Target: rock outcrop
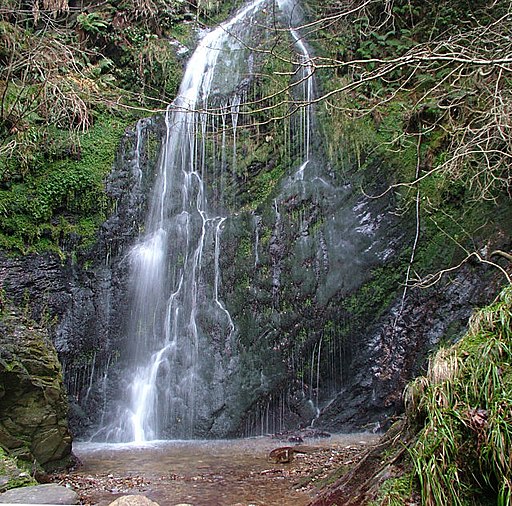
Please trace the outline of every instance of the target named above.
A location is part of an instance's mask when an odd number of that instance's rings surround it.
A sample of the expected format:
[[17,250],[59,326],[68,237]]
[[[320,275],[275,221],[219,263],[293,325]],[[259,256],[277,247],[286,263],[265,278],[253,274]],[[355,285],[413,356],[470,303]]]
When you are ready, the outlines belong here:
[[398,297],[377,323],[368,328],[364,328],[365,336],[356,336],[360,345],[355,353],[351,367],[353,374],[334,398],[321,412],[314,426],[327,430],[339,430],[340,427],[347,431],[372,430],[376,432],[388,428],[395,415],[403,410],[402,396],[406,383],[423,372],[428,353],[444,342],[448,344],[461,337],[474,307],[488,302],[498,290],[502,279],[488,267],[480,265],[466,266],[458,270],[448,282],[442,282],[427,290],[410,289],[404,302]]
[[49,338],[48,332],[29,319],[10,309],[4,309],[0,319],[0,445],[8,450],[10,454],[31,462],[35,461],[47,470],[68,465],[72,460],[71,445],[72,439],[67,423],[67,401],[62,379],[62,372],[56,351]]

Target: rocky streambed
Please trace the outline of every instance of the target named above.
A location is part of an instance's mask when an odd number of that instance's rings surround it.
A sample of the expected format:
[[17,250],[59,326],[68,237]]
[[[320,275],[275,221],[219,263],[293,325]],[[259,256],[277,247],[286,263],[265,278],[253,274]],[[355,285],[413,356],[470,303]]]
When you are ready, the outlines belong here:
[[297,444],[295,439],[290,443],[287,438],[263,437],[235,440],[207,441],[159,441],[136,445],[131,444],[113,445],[84,443],[75,445],[74,451],[82,463],[78,469],[69,474],[56,474],[51,477],[54,482],[71,487],[79,493],[81,504],[106,506],[118,497],[131,494],[143,495],[163,506],[186,504],[197,506],[246,506],[253,505],[306,506],[318,493],[319,489],[353,467],[369,447],[378,439],[374,434],[351,434],[317,438],[305,438]]

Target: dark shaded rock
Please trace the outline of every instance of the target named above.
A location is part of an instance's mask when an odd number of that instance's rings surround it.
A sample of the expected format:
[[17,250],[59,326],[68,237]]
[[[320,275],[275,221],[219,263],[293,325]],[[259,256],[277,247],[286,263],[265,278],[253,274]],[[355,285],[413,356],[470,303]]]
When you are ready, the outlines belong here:
[[458,270],[448,282],[442,282],[427,290],[411,289],[404,300],[398,299],[377,323],[370,329],[361,329],[367,332],[365,339],[361,338],[350,368],[354,373],[334,398],[321,412],[314,426],[334,431],[368,431],[377,432],[388,428],[396,415],[402,411],[402,395],[407,382],[422,373],[428,353],[443,341],[453,342],[462,336],[474,308],[486,304],[498,290],[501,279],[485,266],[479,265],[477,269],[465,266]]
[[72,461],[71,446],[72,439],[67,424],[67,401],[63,384],[61,367],[55,350],[46,331],[27,318],[21,317],[12,310],[8,310],[1,319],[0,348],[0,419],[0,444],[12,454],[30,462],[36,461],[45,468],[52,468],[64,466]]
[[53,484],[44,484],[42,485],[32,486],[12,489],[0,495],[0,503],[21,504],[38,504],[61,505],[74,505],[79,504],[79,497],[77,493],[71,489],[66,487]]
[[4,291],[6,300],[24,309],[27,315],[38,321],[45,315],[50,318],[54,315],[64,313],[71,301],[70,282],[70,265],[62,262],[57,255],[46,254],[42,255],[30,255],[23,257],[11,257],[0,253],[0,277],[1,287]]

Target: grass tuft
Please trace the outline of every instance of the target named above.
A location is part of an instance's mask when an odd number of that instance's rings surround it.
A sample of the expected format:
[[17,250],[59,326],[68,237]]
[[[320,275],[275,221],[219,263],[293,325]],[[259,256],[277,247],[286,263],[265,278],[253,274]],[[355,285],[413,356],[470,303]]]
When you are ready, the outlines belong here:
[[406,412],[410,426],[415,426],[418,431],[417,440],[408,450],[424,506],[442,506],[490,503],[506,506],[512,502],[512,286],[502,292],[498,301],[476,313],[472,319],[466,336],[458,343],[450,348],[441,350],[430,360],[427,375],[417,379],[408,386],[405,393]]

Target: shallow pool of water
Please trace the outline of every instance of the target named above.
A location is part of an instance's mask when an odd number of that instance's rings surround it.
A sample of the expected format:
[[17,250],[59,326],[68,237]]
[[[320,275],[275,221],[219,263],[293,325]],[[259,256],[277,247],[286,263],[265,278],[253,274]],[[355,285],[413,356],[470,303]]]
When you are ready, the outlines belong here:
[[302,454],[286,465],[269,462],[268,455],[271,450],[291,444],[266,437],[235,440],[207,441],[156,441],[138,445],[122,445],[81,443],[75,444],[74,451],[83,464],[74,476],[97,478],[104,481],[114,480],[114,485],[89,495],[92,504],[107,504],[120,495],[126,495],[126,488],[119,487],[116,483],[136,484],[130,493],[141,493],[163,506],[172,506],[183,503],[199,506],[247,506],[251,505],[304,506],[310,502],[314,494],[314,487],[301,487],[305,474],[317,468],[336,464],[333,455],[341,455],[349,448],[361,447],[375,440],[375,436],[366,434],[338,435],[323,439],[307,439],[301,445],[308,450],[307,455],[312,460],[306,466]]

